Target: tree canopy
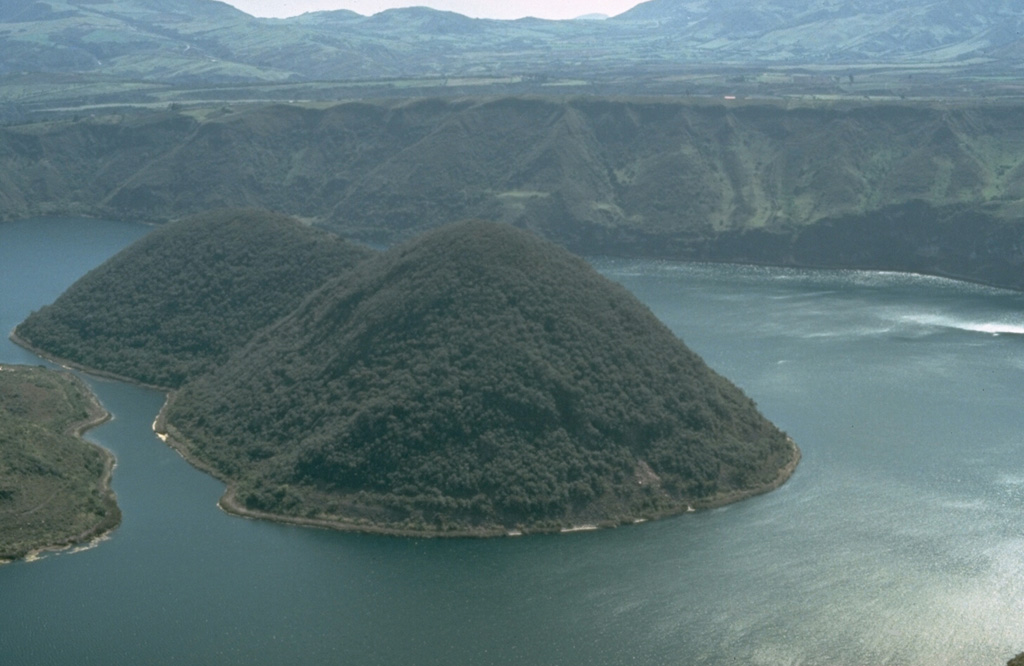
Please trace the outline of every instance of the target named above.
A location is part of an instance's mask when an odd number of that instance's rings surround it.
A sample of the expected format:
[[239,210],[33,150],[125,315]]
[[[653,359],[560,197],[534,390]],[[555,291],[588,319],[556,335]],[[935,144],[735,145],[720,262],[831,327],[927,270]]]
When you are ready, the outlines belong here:
[[372,250],[302,224],[293,218],[254,210],[220,210],[166,225],[149,234],[80,279],[52,304],[34,313],[15,329],[16,338],[50,355],[85,366],[152,385],[171,388],[223,361],[233,350],[243,345],[256,331],[293,310],[306,295],[328,279],[373,254]]
[[17,558],[37,549],[79,543],[113,528],[120,522],[121,514],[108,484],[113,458],[109,453],[75,436],[83,427],[100,421],[107,415],[84,384],[72,375],[40,368],[0,365],[0,559]]
[[739,389],[712,371],[631,294],[564,250],[507,225],[467,222],[441,228],[359,265],[355,270],[327,283],[289,315],[256,335],[240,354],[184,386],[166,410],[168,427],[191,455],[235,484],[237,501],[250,510],[425,532],[557,528],[574,524],[619,522],[674,513],[774,487],[786,477],[798,454],[791,441],[763,417]]

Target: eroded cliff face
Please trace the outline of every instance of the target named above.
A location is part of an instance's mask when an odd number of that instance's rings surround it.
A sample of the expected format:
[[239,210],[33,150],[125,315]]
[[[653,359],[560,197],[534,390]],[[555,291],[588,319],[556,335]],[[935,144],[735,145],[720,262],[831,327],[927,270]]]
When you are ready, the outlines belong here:
[[306,218],[359,239],[388,243],[459,218],[486,218],[531,228],[579,252],[927,271],[1023,289],[1024,107],[1001,104],[819,104],[788,107],[772,103],[596,99],[500,98],[496,99],[342,104],[325,108],[282,106],[253,107],[207,115],[167,113],[10,127],[0,130],[0,217],[9,219],[49,213],[75,213],[160,221],[225,205],[263,207]]

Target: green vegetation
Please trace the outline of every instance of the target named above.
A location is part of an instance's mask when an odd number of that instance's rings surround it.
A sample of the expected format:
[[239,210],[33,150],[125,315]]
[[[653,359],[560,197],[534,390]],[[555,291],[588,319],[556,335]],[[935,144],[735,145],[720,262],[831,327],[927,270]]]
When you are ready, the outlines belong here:
[[1010,660],[1007,664],[1007,666],[1024,666],[1024,652],[1015,657]]
[[68,373],[18,366],[0,366],[0,559],[16,559],[39,549],[67,546],[83,542],[107,532],[119,524],[121,516],[109,484],[114,459],[109,453],[80,439],[78,435],[86,428],[104,420],[108,416],[83,383]]
[[160,222],[224,206],[253,206],[292,214],[352,238],[391,244],[457,219],[484,218],[526,227],[579,253],[796,265],[872,268],[938,274],[1024,289],[1024,255],[1018,242],[1024,221],[1024,134],[1020,130],[1021,107],[1015,103],[857,103],[505,97],[501,98],[334,104],[326,107],[284,105],[158,113],[0,127],[0,220],[61,212]]
[[519,528],[552,529],[583,522],[613,523],[674,513],[768,490],[784,480],[795,465],[796,448],[733,386],[712,372],[625,290],[599,276],[584,261],[509,225],[474,222],[449,226],[381,256],[285,217],[253,211],[219,211],[162,227],[82,278],[53,304],[33,314],[16,329],[15,340],[91,369],[181,391],[170,400],[163,424],[193,461],[226,479],[241,510],[390,531],[482,533]]
[[[653,92],[705,91],[713,78],[717,93],[792,94],[794,90],[833,94],[861,94],[868,91],[896,96],[910,89],[940,89],[967,96],[978,89],[965,90],[973,80],[986,80],[986,90],[1015,92],[1019,50],[1015,40],[1022,22],[1014,7],[1000,3],[974,3],[966,21],[961,1],[951,0],[896,4],[879,0],[840,4],[827,0],[808,0],[804,2],[728,0],[704,3],[652,0],[606,21],[475,20],[454,13],[417,7],[386,11],[370,18],[346,11],[316,12],[284,20],[257,19],[222,3],[205,0],[184,0],[174,3],[139,0],[6,0],[0,8],[0,77],[8,75],[16,93],[23,92],[22,79],[35,73],[76,77],[68,83],[82,102],[149,101],[153,82],[199,85],[320,81],[375,81],[400,93],[408,77],[436,78],[440,87],[473,88],[462,80],[513,79],[537,90],[572,77],[589,88],[623,87],[632,91],[640,80]],[[84,75],[105,82],[120,95],[103,94],[79,79]],[[880,89],[862,84],[882,71],[889,83]],[[39,101],[30,94],[0,95],[33,106]]]
[[469,222],[445,227],[360,265],[353,273],[327,284],[287,317],[258,334],[242,354],[184,386],[168,404],[162,425],[185,454],[234,486],[228,500],[241,511],[319,521],[341,527],[420,533],[492,533],[515,529],[556,529],[582,523],[607,524],[660,516],[732,500],[775,487],[789,476],[799,455],[794,444],[760,415],[741,391],[709,369],[629,293],[565,251],[508,225]]
[[254,211],[222,210],[170,224],[148,235],[74,284],[53,304],[34,313],[16,329],[15,340],[48,354],[93,369],[152,385],[172,388],[227,358],[230,352],[244,345],[255,332],[288,312],[321,283],[371,255],[372,251],[283,216]]

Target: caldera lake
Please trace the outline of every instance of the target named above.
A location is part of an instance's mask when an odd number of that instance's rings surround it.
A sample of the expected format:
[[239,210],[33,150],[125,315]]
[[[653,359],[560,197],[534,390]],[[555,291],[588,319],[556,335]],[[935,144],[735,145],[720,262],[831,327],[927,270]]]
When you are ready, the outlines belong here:
[[[595,268],[628,288],[705,360],[757,401],[762,411],[800,445],[804,458],[790,482],[771,493],[711,511],[610,530],[494,539],[412,539],[335,532],[234,518],[216,508],[223,484],[191,467],[156,437],[150,427],[165,397],[160,392],[85,376],[114,419],[86,435],[118,456],[113,484],[125,517],[120,528],[94,547],[0,566],[0,662],[12,664],[341,664],[380,665],[858,664],[999,666],[1024,646],[1024,294],[930,277],[861,271],[821,271],[594,258]],[[6,333],[90,269],[150,230],[142,225],[94,220],[52,218],[0,224],[0,324]],[[44,363],[5,339],[0,344],[0,363]]]

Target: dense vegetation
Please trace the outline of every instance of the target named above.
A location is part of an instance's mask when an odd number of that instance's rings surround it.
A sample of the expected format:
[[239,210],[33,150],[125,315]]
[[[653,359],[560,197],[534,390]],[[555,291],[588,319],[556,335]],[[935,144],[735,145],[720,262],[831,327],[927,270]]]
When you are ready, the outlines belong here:
[[187,378],[223,361],[231,351],[245,344],[255,331],[284,315],[321,283],[371,255],[372,251],[279,215],[247,210],[221,210],[168,225],[146,236],[75,283],[55,303],[34,313],[15,330],[18,340],[46,353],[94,369],[161,387],[177,387]]
[[0,220],[56,213],[78,213],[124,219],[163,221],[225,205],[262,207],[306,218],[352,238],[390,243],[457,219],[484,218],[526,227],[578,253],[886,269],[940,274],[1024,289],[1024,127],[1020,105],[983,103],[806,103],[578,98],[572,99],[508,97],[499,99],[339,104],[323,108],[282,105],[225,110],[108,117],[0,128]]
[[85,541],[119,525],[121,515],[109,486],[113,460],[109,453],[77,437],[83,428],[101,421],[107,415],[83,383],[69,374],[18,366],[0,366],[0,559],[18,558],[40,548],[65,546]]
[[355,272],[326,285],[287,318],[258,334],[250,345],[214,372],[195,379],[179,391],[165,412],[167,431],[189,455],[233,483],[235,499],[243,509],[403,531],[488,531],[624,521],[683,511],[770,489],[786,478],[798,453],[790,440],[761,416],[741,391],[709,369],[631,295],[565,251],[508,225],[468,222],[442,228],[360,265]]

